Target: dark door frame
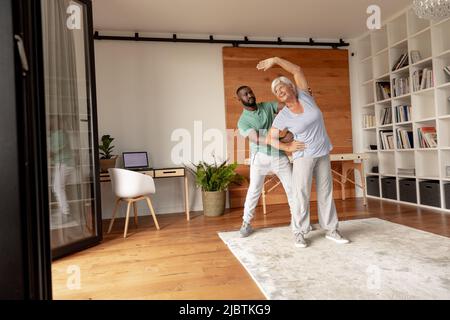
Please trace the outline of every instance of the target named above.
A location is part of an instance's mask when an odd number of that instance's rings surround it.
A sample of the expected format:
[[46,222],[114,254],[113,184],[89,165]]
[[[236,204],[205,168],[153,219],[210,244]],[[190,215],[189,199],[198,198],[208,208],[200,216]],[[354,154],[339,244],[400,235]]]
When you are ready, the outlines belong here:
[[[87,5],[88,42],[87,55],[90,60],[87,69],[90,80],[93,151],[95,169],[93,190],[96,198],[96,236],[74,245],[68,246],[52,255],[50,237],[46,124],[41,17],[41,1],[27,0],[2,0],[1,6],[0,55],[0,96],[2,100],[2,116],[0,130],[2,146],[0,153],[2,164],[0,171],[0,184],[2,188],[0,207],[4,224],[0,224],[0,248],[7,258],[0,259],[0,271],[3,276],[0,280],[0,299],[52,300],[51,262],[53,258],[69,254],[99,243],[102,237],[100,193],[96,103],[94,53],[92,27],[92,8],[90,0],[77,0]],[[14,36],[21,36],[28,66],[25,71]]]
[[[26,187],[37,187],[26,191],[29,196],[37,195],[39,199],[27,199],[27,203],[31,205],[30,210],[39,205],[41,209],[39,213],[31,213],[31,217],[36,218],[30,224],[39,228],[39,232],[45,239],[46,248],[39,251],[46,255],[50,254],[52,260],[63,257],[96,245],[102,240],[101,196],[99,176],[99,151],[98,147],[95,70],[92,10],[91,0],[76,0],[85,6],[86,11],[84,16],[86,24],[86,47],[85,57],[90,60],[86,67],[86,74],[89,79],[89,86],[86,91],[91,93],[89,102],[91,110],[89,117],[91,125],[93,143],[92,148],[94,160],[94,176],[93,193],[96,200],[95,205],[95,235],[77,242],[53,249],[48,253],[48,248],[51,248],[51,236],[49,220],[48,171],[46,137],[46,129],[44,63],[43,57],[41,1],[31,0],[16,0],[15,5],[15,26],[23,38],[27,54],[30,70],[18,88],[24,94],[22,116],[23,121],[18,128],[25,129],[23,147],[28,147],[27,154],[32,154],[37,162],[27,175],[35,175],[33,183],[27,181]],[[34,259],[41,259],[37,255]],[[17,70],[19,75],[21,70]]]
[[[94,44],[93,23],[92,4],[92,0],[74,0],[84,5],[86,10],[83,18],[86,19],[86,37],[85,56],[89,63],[86,66],[86,75],[89,79],[88,87],[86,92],[91,93],[88,97],[88,102],[90,109],[90,113],[88,113],[88,121],[92,126],[92,143],[91,147],[94,159],[94,173],[93,193],[95,200],[95,210],[96,214],[95,227],[96,234],[93,236],[80,241],[56,248],[52,250],[52,255],[53,259],[57,259],[91,247],[97,245],[102,239],[102,225],[101,202],[101,197],[99,169],[99,146],[97,116],[95,67]],[[39,17],[41,16],[39,9]],[[43,61],[42,56],[40,61]],[[42,53],[42,44],[41,51]]]
[[[2,4],[8,10],[2,12],[10,25],[5,25],[10,34],[1,40],[12,50],[12,60],[6,57],[10,66],[7,74],[1,74],[10,81],[7,87],[3,81],[2,91],[9,87],[15,95],[13,99],[8,99],[3,108],[9,119],[7,136],[12,146],[1,150],[3,159],[12,159],[4,165],[1,177],[2,184],[9,185],[11,189],[1,201],[2,213],[8,217],[10,224],[2,226],[9,238],[1,238],[3,248],[16,248],[15,252],[9,252],[8,263],[2,264],[2,271],[7,270],[9,274],[3,274],[2,280],[8,287],[1,286],[0,291],[2,298],[9,299],[44,300],[52,298],[50,234],[48,215],[47,173],[45,117],[41,96],[43,86],[41,57],[39,47],[41,40],[38,2],[27,0],[6,0]],[[21,37],[29,69],[25,71],[14,35]]]
[[0,262],[0,299],[23,299],[26,294],[27,273],[25,257],[22,253],[25,247],[22,238],[22,230],[23,222],[21,214],[20,196],[18,191],[20,186],[19,175],[19,147],[17,131],[15,72],[14,53],[12,5],[11,1],[0,1],[0,102],[1,115],[0,120],[0,161],[1,165],[0,172],[0,188],[1,192],[0,207],[0,212],[2,216],[2,222],[0,226],[0,251],[2,255]]

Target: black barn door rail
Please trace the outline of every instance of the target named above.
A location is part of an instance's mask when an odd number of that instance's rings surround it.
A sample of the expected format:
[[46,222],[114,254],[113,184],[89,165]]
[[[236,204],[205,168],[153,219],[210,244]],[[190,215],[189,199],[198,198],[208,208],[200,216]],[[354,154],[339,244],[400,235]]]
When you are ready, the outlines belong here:
[[249,40],[247,36],[242,40],[235,40],[215,39],[211,34],[208,39],[182,38],[178,38],[176,34],[171,37],[166,38],[162,37],[144,37],[139,35],[139,33],[136,33],[132,36],[100,35],[97,30],[94,34],[94,40],[133,41],[161,42],[184,43],[200,43],[223,44],[230,44],[237,48],[240,45],[262,45],[285,46],[316,46],[331,47],[336,49],[340,47],[346,47],[350,45],[342,39],[337,42],[323,42],[315,41],[311,38],[307,41],[300,42],[298,41],[283,41],[279,36],[276,41],[256,40]]

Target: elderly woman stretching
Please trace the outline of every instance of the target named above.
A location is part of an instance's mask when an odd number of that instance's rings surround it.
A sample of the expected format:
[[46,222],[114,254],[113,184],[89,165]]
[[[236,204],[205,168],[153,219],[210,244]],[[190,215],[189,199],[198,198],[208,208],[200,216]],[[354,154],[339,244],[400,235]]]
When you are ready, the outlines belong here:
[[286,129],[293,133],[294,139],[305,143],[305,150],[293,152],[293,170],[292,181],[295,198],[299,207],[298,214],[292,217],[292,226],[295,236],[295,246],[303,248],[307,247],[305,236],[310,230],[310,200],[312,177],[316,180],[319,222],[322,229],[328,230],[325,237],[338,243],[349,243],[338,231],[338,219],[333,197],[333,182],[329,154],[332,149],[331,143],[326,131],[322,114],[314,99],[308,91],[308,85],[302,69],[298,66],[288,61],[275,57],[260,62],[256,67],[260,70],[267,70],[276,64],[292,74],[295,80],[296,86],[286,77],[276,78],[272,83],[272,91],[279,101],[287,105],[277,114],[266,141],[276,148],[279,142],[279,133]]

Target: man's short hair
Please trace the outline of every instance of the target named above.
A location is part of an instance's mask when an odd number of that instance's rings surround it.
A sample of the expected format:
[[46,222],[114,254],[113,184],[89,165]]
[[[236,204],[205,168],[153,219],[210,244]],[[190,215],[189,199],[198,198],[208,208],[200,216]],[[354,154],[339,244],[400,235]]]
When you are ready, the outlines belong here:
[[242,85],[244,86],[241,86],[237,89],[236,94],[237,95],[239,95],[239,93],[242,89],[247,88],[251,88],[247,85]]
[[278,85],[283,84],[289,86],[293,89],[296,94],[297,92],[297,91],[296,87],[289,78],[288,78],[284,76],[281,76],[273,80],[271,87],[273,94],[276,95],[276,94],[275,90]]

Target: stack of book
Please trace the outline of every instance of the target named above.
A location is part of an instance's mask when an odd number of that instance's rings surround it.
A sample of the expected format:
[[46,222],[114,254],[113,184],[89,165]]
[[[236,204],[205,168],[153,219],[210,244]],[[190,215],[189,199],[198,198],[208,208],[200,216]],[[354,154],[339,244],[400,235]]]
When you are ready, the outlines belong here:
[[392,71],[395,71],[407,66],[408,66],[408,53],[403,53],[394,65]]
[[373,115],[364,115],[363,118],[363,128],[368,128],[375,127],[375,116]]
[[108,172],[104,173],[102,173],[104,172],[100,173],[100,182],[110,182],[111,180],[110,176]]
[[436,148],[437,146],[437,137],[436,128],[434,127],[420,127],[422,128],[418,128],[418,136],[420,148]]
[[422,58],[420,53],[421,52],[417,50],[413,50],[410,52],[411,58],[411,60],[412,64],[416,63],[422,60]]
[[377,100],[380,101],[385,100],[391,98],[391,93],[390,82],[388,81],[380,81],[376,83],[377,95]]
[[384,131],[380,131],[380,138],[381,150],[387,150],[394,149],[394,140],[393,131],[391,130],[382,130]]
[[395,109],[395,118],[397,123],[399,123],[411,121],[411,106],[409,105],[402,105],[400,106],[396,106]]
[[398,168],[398,175],[409,176],[415,176],[415,168]]
[[434,86],[433,71],[431,68],[425,68],[422,70],[417,70],[413,73],[412,77],[413,85],[413,91],[417,91],[429,88]]
[[392,110],[389,106],[388,108],[384,108],[381,112],[381,116],[380,121],[381,125],[393,124],[392,123]]
[[409,83],[409,78],[407,77],[403,78],[394,78],[393,81],[393,96],[396,97],[408,94],[410,92]]
[[413,133],[412,129],[400,128],[396,128],[397,134],[397,145],[398,149],[410,149],[414,148]]

